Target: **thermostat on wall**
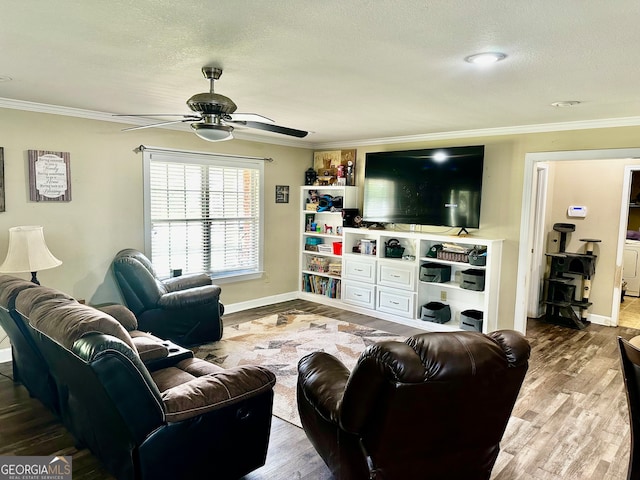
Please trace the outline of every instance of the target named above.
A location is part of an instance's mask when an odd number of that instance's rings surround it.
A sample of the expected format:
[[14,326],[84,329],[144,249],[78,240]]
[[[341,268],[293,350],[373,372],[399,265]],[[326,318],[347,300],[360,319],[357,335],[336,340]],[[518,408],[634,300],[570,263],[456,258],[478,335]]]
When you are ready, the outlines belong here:
[[587,213],[587,207],[585,206],[569,206],[568,209],[568,216],[571,217],[580,217],[582,218],[586,217]]

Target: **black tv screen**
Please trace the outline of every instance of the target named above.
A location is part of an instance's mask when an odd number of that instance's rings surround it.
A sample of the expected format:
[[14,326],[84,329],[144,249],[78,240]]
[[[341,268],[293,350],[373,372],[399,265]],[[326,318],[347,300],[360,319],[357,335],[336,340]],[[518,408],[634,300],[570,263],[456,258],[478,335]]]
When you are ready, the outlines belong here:
[[363,220],[367,222],[415,224],[467,228],[479,228],[484,154],[484,146],[459,147],[371,153],[366,154],[364,190]]

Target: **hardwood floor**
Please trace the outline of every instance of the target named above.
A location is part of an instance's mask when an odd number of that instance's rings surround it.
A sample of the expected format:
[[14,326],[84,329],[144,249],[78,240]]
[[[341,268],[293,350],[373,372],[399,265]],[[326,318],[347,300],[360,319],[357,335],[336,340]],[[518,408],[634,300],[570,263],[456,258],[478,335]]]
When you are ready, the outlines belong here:
[[[502,450],[492,474],[492,480],[621,480],[626,479],[630,441],[629,419],[618,355],[616,337],[632,338],[640,332],[630,328],[615,328],[592,325],[580,331],[529,320],[527,337],[533,347],[530,368],[501,444]],[[73,438],[39,402],[29,397],[25,389],[11,381],[11,363],[0,364],[0,455],[73,455],[73,480],[112,479],[89,451],[75,449]],[[274,417],[267,461],[265,466],[246,476],[245,480],[331,479],[328,471],[301,429]],[[298,309],[407,336],[421,332],[415,329],[354,313],[299,300],[226,315],[224,324],[235,324],[285,310]]]

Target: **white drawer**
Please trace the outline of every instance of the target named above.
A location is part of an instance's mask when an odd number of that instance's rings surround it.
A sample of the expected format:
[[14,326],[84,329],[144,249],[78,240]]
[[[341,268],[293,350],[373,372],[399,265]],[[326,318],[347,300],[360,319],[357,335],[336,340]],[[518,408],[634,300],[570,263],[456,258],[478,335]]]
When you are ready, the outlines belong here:
[[343,263],[343,268],[342,277],[345,279],[350,279],[370,283],[375,283],[375,260],[371,260],[362,258],[357,258],[345,257]]
[[412,265],[400,264],[399,262],[387,263],[380,262],[378,265],[378,284],[408,290],[414,290],[415,286],[416,268]]
[[400,290],[379,288],[378,288],[377,293],[376,310],[408,318],[414,318],[415,293],[403,291]]
[[375,305],[375,287],[374,285],[343,281],[342,284],[342,300],[347,303],[373,309]]

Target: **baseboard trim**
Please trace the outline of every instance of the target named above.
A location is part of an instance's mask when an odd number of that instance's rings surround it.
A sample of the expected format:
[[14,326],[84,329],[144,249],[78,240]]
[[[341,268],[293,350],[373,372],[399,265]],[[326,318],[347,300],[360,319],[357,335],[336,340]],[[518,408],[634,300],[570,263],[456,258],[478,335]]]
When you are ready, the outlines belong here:
[[612,325],[611,317],[599,315],[591,314],[590,313],[588,318],[591,323],[606,326],[611,327]]
[[12,360],[11,347],[8,348],[0,349],[0,363],[2,363],[11,362]]
[[280,294],[267,297],[264,297],[247,301],[230,304],[225,304],[225,313],[234,313],[254,308],[270,305],[277,303],[299,299],[298,292],[287,292],[289,293]]

